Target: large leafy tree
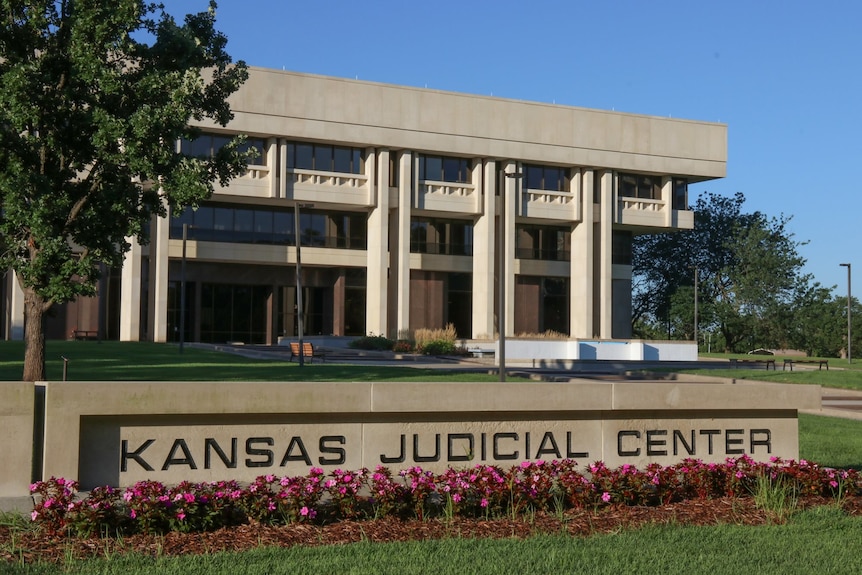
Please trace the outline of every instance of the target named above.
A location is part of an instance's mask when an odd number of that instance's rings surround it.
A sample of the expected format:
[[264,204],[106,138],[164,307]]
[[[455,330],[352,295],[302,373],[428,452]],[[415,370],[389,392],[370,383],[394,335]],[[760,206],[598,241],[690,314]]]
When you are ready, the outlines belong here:
[[780,321],[783,312],[810,278],[800,273],[805,260],[798,253],[799,244],[788,229],[789,217],[770,218],[760,212],[743,213],[744,195],[738,194],[730,198],[707,193],[697,199],[694,230],[640,237],[635,242],[633,271],[636,289],[633,296],[636,327],[667,323],[669,333],[690,338],[693,332],[694,269],[698,272],[699,327],[718,331],[727,350],[737,351],[753,347],[783,345],[787,338]]
[[129,244],[126,238],[136,236],[145,244],[152,216],[164,216],[168,207],[194,205],[212,193],[215,180],[224,184],[244,168],[239,138],[210,158],[189,158],[177,153],[177,140],[200,135],[189,122],[225,125],[233,117],[226,99],[246,80],[247,72],[244,62],[233,64],[226,50],[226,38],[215,29],[215,2],[207,12],[186,16],[180,25],[161,6],[137,0],[0,0],[0,249],[0,267],[13,269],[24,294],[26,351],[23,380],[44,380],[44,314],[55,304],[94,293],[100,265],[120,266]]

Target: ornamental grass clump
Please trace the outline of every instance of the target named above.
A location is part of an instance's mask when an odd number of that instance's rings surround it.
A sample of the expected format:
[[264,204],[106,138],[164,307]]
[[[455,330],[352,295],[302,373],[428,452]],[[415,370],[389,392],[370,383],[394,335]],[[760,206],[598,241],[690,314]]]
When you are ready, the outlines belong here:
[[779,519],[794,509],[799,496],[833,496],[839,502],[845,497],[862,495],[862,482],[857,471],[824,468],[803,460],[762,463],[745,456],[714,464],[690,458],[671,466],[652,464],[641,470],[628,464],[613,469],[598,461],[581,468],[574,460],[524,462],[507,470],[483,464],[436,473],[415,465],[396,474],[387,468],[324,471],[314,467],[304,476],[262,475],[246,486],[233,481],[201,483],[184,482],[171,488],[155,481],[142,481],[122,491],[109,487],[95,487],[86,497],[78,498],[78,482],[54,477],[30,486],[36,503],[30,517],[36,526],[52,535],[109,536],[139,533],[200,532],[251,522],[279,525],[296,522],[324,523],[345,519],[356,520],[389,516],[420,519],[464,517],[468,518],[515,517],[542,512],[561,514],[570,509],[600,509],[611,506],[636,506],[659,505],[689,499],[702,499],[754,497],[759,506],[772,510]]

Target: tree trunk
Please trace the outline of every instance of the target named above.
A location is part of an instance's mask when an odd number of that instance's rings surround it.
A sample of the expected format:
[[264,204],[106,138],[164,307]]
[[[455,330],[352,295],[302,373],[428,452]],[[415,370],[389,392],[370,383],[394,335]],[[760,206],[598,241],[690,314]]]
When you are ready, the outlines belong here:
[[46,380],[45,365],[45,350],[44,317],[46,309],[45,300],[31,288],[24,288],[24,330],[25,348],[24,367],[22,381],[42,381]]

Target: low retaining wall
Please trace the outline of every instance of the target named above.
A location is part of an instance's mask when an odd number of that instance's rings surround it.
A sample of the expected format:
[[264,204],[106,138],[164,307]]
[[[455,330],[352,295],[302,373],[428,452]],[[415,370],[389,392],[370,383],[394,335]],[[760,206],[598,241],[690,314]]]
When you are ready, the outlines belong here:
[[[505,342],[506,346],[506,356],[510,364],[526,364],[537,367],[545,365],[553,366],[565,361],[597,360],[612,361],[698,361],[697,348],[694,342],[667,342],[632,340],[562,340],[507,338]],[[474,345],[470,348],[496,350],[499,342],[490,342],[486,346]]]
[[[435,471],[484,463],[506,467],[526,460],[573,458],[583,465],[601,459],[611,466],[673,463],[689,457],[718,462],[745,454],[763,462],[774,456],[798,459],[797,410],[820,408],[820,392],[817,386],[659,382],[603,383],[354,383],[51,382],[38,385],[44,392],[44,448],[40,475],[79,479],[84,490],[100,485],[126,486],[145,478],[170,483],[227,479],[250,480],[262,474],[297,475],[319,466],[327,471],[384,465],[396,471],[414,465]],[[10,492],[26,490],[27,479],[16,475]],[[25,427],[25,420],[2,420],[6,437],[14,424]]]

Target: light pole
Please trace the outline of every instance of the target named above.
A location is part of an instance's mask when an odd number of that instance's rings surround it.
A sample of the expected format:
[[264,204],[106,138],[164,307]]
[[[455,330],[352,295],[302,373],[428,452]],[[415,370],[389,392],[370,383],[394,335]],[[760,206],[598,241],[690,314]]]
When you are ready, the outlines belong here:
[[505,365],[505,324],[506,306],[505,302],[506,280],[506,226],[505,222],[506,204],[506,179],[519,179],[524,176],[521,172],[506,172],[501,170],[502,176],[502,186],[500,190],[499,231],[499,253],[498,260],[499,264],[498,295],[498,354],[499,382],[506,382]]
[[696,346],[696,351],[698,346],[698,269],[696,265],[694,268],[694,339]]
[[848,363],[852,364],[851,341],[852,334],[851,321],[851,302],[852,298],[851,293],[851,263],[841,263],[840,266],[847,268],[847,353]]
[[188,223],[183,223],[182,232],[182,246],[180,299],[179,342],[179,353],[182,354],[184,349],[185,323],[186,297],[186,253],[188,230],[189,226]]
[[314,204],[301,204],[296,201],[294,205],[295,227],[296,267],[297,315],[298,345],[299,343],[299,366],[304,367],[303,330],[303,299],[302,284],[301,261],[301,241],[300,218],[300,209],[313,207]]

